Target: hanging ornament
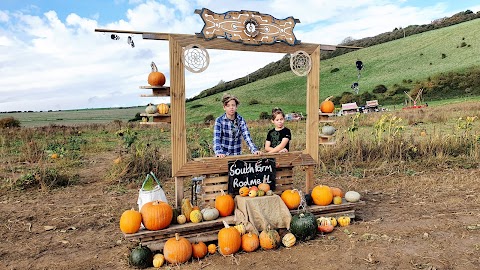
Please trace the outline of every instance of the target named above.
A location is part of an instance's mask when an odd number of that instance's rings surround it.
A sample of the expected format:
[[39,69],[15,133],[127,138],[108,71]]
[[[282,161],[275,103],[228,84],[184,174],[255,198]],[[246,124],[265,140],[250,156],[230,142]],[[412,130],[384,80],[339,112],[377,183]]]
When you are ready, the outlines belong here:
[[309,55],[309,54],[304,51],[296,51],[295,53],[291,55],[290,60],[290,66],[292,71],[298,76],[305,76],[310,72],[311,68],[311,59]]
[[200,45],[196,44],[192,44],[187,46],[183,50],[182,57],[182,61],[184,65],[187,70],[193,73],[198,73],[202,72],[208,68],[209,62],[209,55],[206,49]]

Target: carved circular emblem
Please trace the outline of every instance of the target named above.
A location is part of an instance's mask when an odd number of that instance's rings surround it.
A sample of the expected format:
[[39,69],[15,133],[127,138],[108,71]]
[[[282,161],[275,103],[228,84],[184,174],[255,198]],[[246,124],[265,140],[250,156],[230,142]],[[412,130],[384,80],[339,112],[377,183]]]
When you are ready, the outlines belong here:
[[250,18],[246,20],[244,25],[245,27],[245,34],[251,37],[256,37],[258,34],[259,33],[258,28],[259,25],[257,21],[253,18]]
[[298,76],[305,76],[310,72],[311,68],[311,59],[309,55],[309,54],[304,51],[296,51],[295,53],[291,55],[290,60],[290,66],[292,71]]
[[187,46],[183,49],[182,57],[182,61],[184,65],[187,70],[193,73],[199,73],[207,69],[209,62],[209,55],[206,49],[200,45],[196,44],[192,44]]

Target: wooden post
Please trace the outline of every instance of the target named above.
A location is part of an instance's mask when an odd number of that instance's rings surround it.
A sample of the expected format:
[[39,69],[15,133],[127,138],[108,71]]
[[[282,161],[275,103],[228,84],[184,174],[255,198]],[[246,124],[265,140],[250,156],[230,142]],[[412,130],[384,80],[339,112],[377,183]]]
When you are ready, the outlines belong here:
[[[177,172],[187,161],[186,130],[186,118],[185,114],[186,109],[185,98],[185,76],[184,65],[182,61],[182,56],[183,50],[174,37],[170,36],[169,41],[170,65],[170,69],[171,113],[171,142],[172,164],[172,175],[175,176]],[[183,177],[179,178],[175,177],[175,184],[176,206],[181,205],[181,201],[183,198]]]
[[[318,115],[319,109],[319,93],[320,71],[319,72],[320,64],[320,46],[318,46],[316,50],[311,54],[311,70],[307,77],[306,110],[307,114],[306,123],[306,148],[304,152],[311,155],[311,156],[318,164],[318,152],[319,144],[318,139],[319,133],[318,129],[319,125],[319,119]],[[306,179],[306,186],[307,192],[313,185],[314,181],[313,168],[309,167],[307,170]]]

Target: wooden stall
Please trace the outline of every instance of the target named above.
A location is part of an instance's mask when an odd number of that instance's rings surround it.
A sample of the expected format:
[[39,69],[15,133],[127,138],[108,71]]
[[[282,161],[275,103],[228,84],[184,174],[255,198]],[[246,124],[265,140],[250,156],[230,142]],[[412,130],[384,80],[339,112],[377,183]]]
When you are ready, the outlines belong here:
[[[320,51],[332,51],[339,47],[358,49],[358,47],[326,45],[309,43],[302,43],[297,39],[284,40],[284,42],[275,42],[275,38],[271,43],[261,44],[252,35],[241,42],[235,41],[228,37],[206,37],[204,33],[195,35],[130,31],[101,29],[96,29],[97,32],[109,32],[118,33],[141,34],[143,39],[167,41],[169,45],[170,75],[170,86],[167,91],[171,99],[170,107],[173,113],[167,117],[171,126],[172,175],[175,180],[175,207],[179,207],[184,196],[184,183],[193,177],[203,176],[201,200],[205,204],[212,204],[219,191],[227,189],[227,178],[228,161],[235,159],[267,158],[274,156],[277,163],[276,192],[280,194],[283,190],[294,188],[294,170],[299,169],[305,172],[305,182],[301,189],[305,192],[310,192],[314,185],[314,167],[318,164],[319,134],[319,113]],[[186,107],[185,80],[185,68],[182,56],[184,49],[192,44],[210,50],[227,50],[292,54],[300,52],[308,55],[311,62],[307,76],[306,103],[306,148],[302,151],[278,154],[256,156],[252,155],[246,155],[221,158],[205,158],[187,161]],[[192,239],[197,237],[204,241],[215,240],[218,231],[222,226],[222,220],[215,220],[197,224],[173,225],[166,229],[159,231],[141,231],[135,234],[125,235],[127,239],[141,241],[154,249],[160,249],[163,245],[162,241],[172,236],[176,232],[184,232],[183,236]],[[311,207],[310,211],[317,215],[336,212],[353,217],[355,204],[332,205],[327,207]],[[225,221],[234,222],[230,217],[225,217]],[[250,18],[254,18],[258,13],[249,14]],[[195,12],[199,14],[206,9]]]

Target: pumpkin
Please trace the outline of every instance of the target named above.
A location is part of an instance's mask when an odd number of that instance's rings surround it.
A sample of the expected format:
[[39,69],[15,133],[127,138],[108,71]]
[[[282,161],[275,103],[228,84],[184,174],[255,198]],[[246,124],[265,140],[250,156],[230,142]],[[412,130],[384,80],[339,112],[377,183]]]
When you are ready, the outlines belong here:
[[234,226],[234,228],[238,230],[239,231],[240,235],[244,235],[246,233],[246,229],[243,223],[239,223],[239,224]]
[[290,210],[295,209],[297,209],[300,204],[301,200],[301,197],[298,191],[299,190],[294,189],[292,190],[286,190],[282,192],[281,197],[281,198],[285,204]]
[[241,246],[241,238],[240,234],[237,229],[233,228],[235,227],[231,227],[224,221],[223,220],[224,227],[219,231],[218,236],[218,242],[219,252],[223,255],[228,255],[236,253],[240,248]]
[[282,239],[282,244],[286,247],[292,247],[296,242],[296,238],[293,233],[288,233],[284,235]]
[[344,197],[344,193],[343,192],[340,188],[336,187],[330,187],[331,190],[334,197],[337,196],[341,197],[342,198]]
[[149,103],[146,108],[145,111],[148,114],[154,114],[158,111],[157,110],[156,106],[150,103]]
[[329,233],[333,231],[334,227],[331,223],[330,219],[325,217],[322,217],[318,219],[317,220],[318,227],[317,228],[319,232],[325,233]]
[[297,240],[302,241],[310,240],[315,238],[316,233],[317,229],[317,225],[315,217],[312,213],[308,212],[303,212],[293,216],[290,225],[290,229],[291,233],[293,233]]
[[250,198],[251,197],[256,197],[258,193],[258,191],[256,190],[251,189],[248,194]]
[[242,237],[242,242],[241,246],[244,251],[247,252],[252,252],[256,250],[259,246],[260,244],[258,235],[257,235],[250,232],[248,234],[244,234]]
[[263,190],[265,192],[269,191],[271,189],[269,184],[265,183],[262,183],[258,185],[258,189],[261,190]]
[[239,195],[243,197],[244,197],[248,196],[249,192],[249,188],[247,187],[241,187],[239,190]]
[[332,126],[328,125],[326,125],[322,127],[322,134],[326,135],[331,136],[336,132],[336,128]]
[[140,245],[133,249],[130,254],[129,257],[129,261],[130,265],[131,265],[138,268],[146,268],[151,266],[153,262],[153,253],[148,247]]
[[159,268],[164,264],[165,260],[165,259],[163,254],[155,254],[153,258],[153,266],[157,268]]
[[252,186],[248,189],[251,190],[258,191],[258,187],[256,186]]
[[214,244],[209,244],[207,248],[209,253],[211,254],[215,254],[217,249],[217,246]]
[[192,256],[197,259],[201,259],[205,257],[208,251],[208,249],[205,243],[200,241],[201,242],[193,243],[192,244]]
[[260,190],[260,188],[257,192],[257,195],[258,197],[265,196],[265,191],[264,190]]
[[350,221],[351,221],[350,217],[346,216],[342,216],[337,218],[338,224],[342,227],[344,227],[350,225]]
[[331,190],[328,186],[322,185],[318,185],[313,189],[311,194],[313,202],[317,205],[324,206],[328,205],[332,202],[333,198],[333,195]]
[[270,190],[268,191],[267,191],[265,195],[267,196],[271,196],[275,193],[271,190]]
[[130,234],[138,232],[140,228],[142,222],[142,218],[141,213],[133,209],[130,210],[127,210],[122,213],[119,224],[120,224],[120,229],[123,233]]
[[165,228],[169,226],[172,220],[173,216],[173,209],[169,204],[159,200],[155,201],[149,202],[143,205],[140,212],[142,216],[142,222],[146,229],[151,230],[159,230]]
[[56,159],[60,156],[56,153],[52,153],[54,154],[51,154],[51,159]]
[[330,99],[334,97],[332,96],[328,97],[325,100],[321,102],[320,107],[320,111],[323,113],[332,113],[334,110],[334,104]]
[[337,226],[337,219],[334,217],[329,217],[331,223],[334,227]]
[[209,221],[217,219],[219,216],[219,211],[215,208],[208,207],[201,210],[201,211],[203,218],[205,221]]
[[168,114],[169,108],[169,106],[167,104],[163,103],[162,103],[158,105],[157,108],[159,114]]
[[354,191],[348,191],[345,195],[345,197],[346,201],[351,202],[358,202],[360,200],[361,196],[358,192]]
[[221,191],[221,195],[216,196],[215,201],[215,207],[219,212],[220,216],[224,217],[228,216],[232,214],[235,207],[235,204],[233,199],[231,195],[227,194],[222,190]]
[[186,222],[186,216],[182,214],[180,215],[178,215],[177,218],[177,223],[182,225],[183,224],[187,223]]
[[260,245],[264,250],[274,249],[278,248],[281,242],[281,240],[280,236],[276,230],[272,229],[271,230],[269,225],[267,228],[260,233],[259,237]]
[[162,86],[165,84],[166,80],[166,79],[163,73],[159,72],[154,62],[151,62],[151,72],[149,73],[147,81],[148,81],[149,85],[154,86]]
[[342,198],[338,196],[334,196],[333,201],[333,202],[335,205],[339,205],[342,204]]
[[197,210],[193,210],[190,214],[190,219],[192,223],[200,223],[203,219],[203,215],[202,217],[201,211],[196,209]]
[[189,198],[184,198],[183,200],[182,198],[182,203],[181,210],[182,214],[186,217],[186,221],[189,222],[190,220],[190,214],[193,210],[193,205],[191,203]]
[[169,239],[165,242],[163,250],[165,259],[168,262],[172,264],[180,264],[188,261],[192,256],[192,246],[190,242],[185,237],[180,237],[178,233],[175,233],[175,237]]

